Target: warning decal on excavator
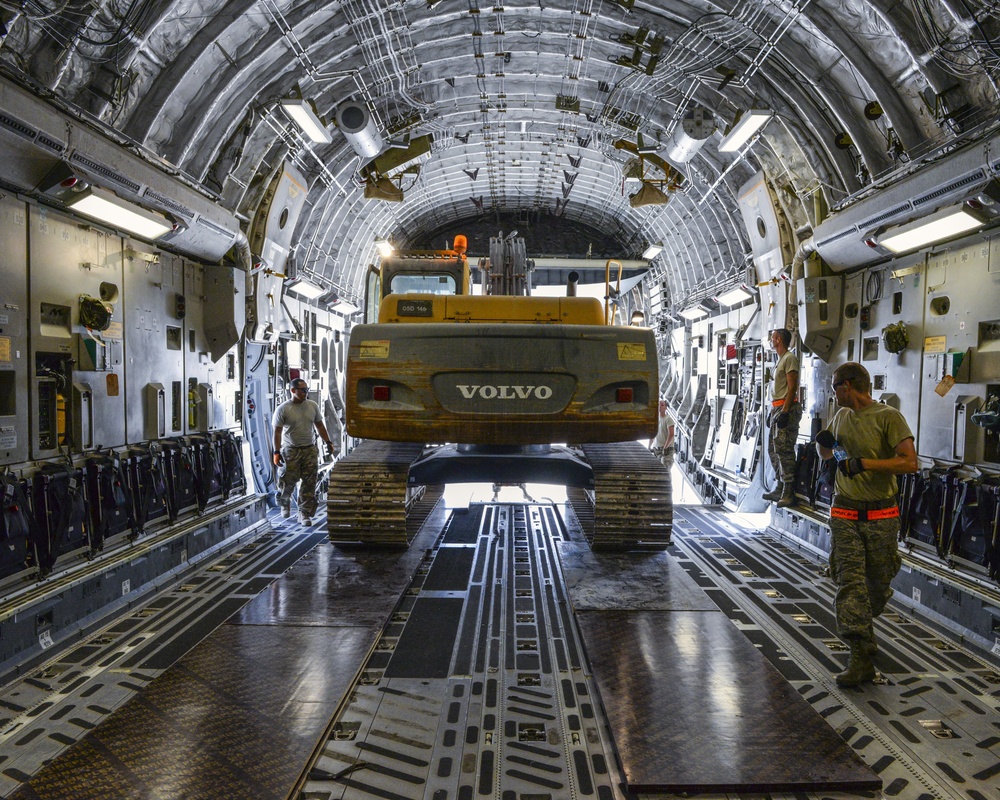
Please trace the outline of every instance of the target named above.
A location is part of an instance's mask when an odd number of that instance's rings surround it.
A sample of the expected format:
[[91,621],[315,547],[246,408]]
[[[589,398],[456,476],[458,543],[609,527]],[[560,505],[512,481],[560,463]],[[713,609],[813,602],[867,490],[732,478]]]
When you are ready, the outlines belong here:
[[617,343],[618,353],[618,359],[623,360],[646,361],[646,348],[644,343]]
[[372,340],[368,341],[362,341],[360,347],[360,358],[365,359],[388,358],[390,341],[386,340]]

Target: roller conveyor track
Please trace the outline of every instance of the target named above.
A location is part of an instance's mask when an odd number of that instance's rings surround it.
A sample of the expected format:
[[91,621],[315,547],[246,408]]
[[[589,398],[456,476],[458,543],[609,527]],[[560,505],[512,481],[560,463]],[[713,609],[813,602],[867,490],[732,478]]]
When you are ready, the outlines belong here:
[[669,476],[659,460],[637,441],[609,444],[589,444],[581,446],[594,474],[593,523],[584,529],[591,547],[597,550],[646,548],[663,549],[670,545],[672,528],[672,503]]
[[420,490],[410,491],[407,481],[409,465],[420,455],[422,445],[366,440],[356,447],[349,455],[337,462],[330,474],[327,503],[329,536],[332,542],[340,544],[360,544],[384,546],[407,546],[410,541],[406,521],[409,505],[420,496]]

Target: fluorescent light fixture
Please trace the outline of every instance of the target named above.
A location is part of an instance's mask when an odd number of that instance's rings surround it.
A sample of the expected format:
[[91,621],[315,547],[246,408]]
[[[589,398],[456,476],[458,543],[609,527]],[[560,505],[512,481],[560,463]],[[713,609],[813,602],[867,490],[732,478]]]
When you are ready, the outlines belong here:
[[659,242],[654,244],[650,244],[642,254],[642,258],[645,260],[650,260],[658,256],[663,249],[663,245]]
[[375,239],[375,246],[379,254],[383,258],[389,257],[396,251],[392,244],[388,239]]
[[982,226],[986,221],[972,209],[964,204],[944,208],[926,217],[911,223],[890,228],[883,233],[876,236],[877,244],[894,253],[906,252],[949,239]]
[[68,207],[83,215],[117,229],[128,232],[145,239],[154,240],[173,230],[173,223],[163,215],[146,209],[120,198],[112,192],[97,186],[89,186],[65,202]]
[[708,311],[699,305],[694,305],[682,310],[679,312],[680,316],[688,320],[694,321],[708,316]]
[[285,111],[311,141],[317,143],[332,143],[332,135],[321,118],[317,114],[311,101],[301,98],[281,99],[281,104]]
[[740,113],[723,137],[718,147],[719,152],[736,152],[745,144],[768,122],[773,115],[771,111],[758,109]]
[[720,294],[715,298],[720,304],[729,307],[744,303],[753,297],[753,292],[745,286],[741,285]]
[[336,312],[345,316],[349,316],[360,311],[359,307],[352,303],[341,298],[338,302],[330,306],[330,310]]
[[295,279],[287,285],[286,289],[309,299],[316,299],[326,293],[326,289],[306,279]]

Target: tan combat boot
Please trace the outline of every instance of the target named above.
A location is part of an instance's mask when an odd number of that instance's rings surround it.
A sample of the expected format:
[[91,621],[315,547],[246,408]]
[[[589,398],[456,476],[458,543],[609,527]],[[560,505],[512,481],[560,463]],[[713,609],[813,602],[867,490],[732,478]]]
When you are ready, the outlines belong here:
[[786,484],[782,493],[776,504],[777,508],[783,508],[795,505],[797,502],[794,492],[794,487]]
[[874,681],[877,673],[871,660],[871,656],[874,648],[871,642],[856,640],[849,641],[850,649],[850,659],[847,669],[843,672],[836,675],[836,681],[838,685],[848,687],[858,686],[863,683]]
[[783,490],[783,485],[781,481],[778,481],[773,489],[769,492],[762,494],[762,498],[767,501],[772,502],[779,500],[782,496]]

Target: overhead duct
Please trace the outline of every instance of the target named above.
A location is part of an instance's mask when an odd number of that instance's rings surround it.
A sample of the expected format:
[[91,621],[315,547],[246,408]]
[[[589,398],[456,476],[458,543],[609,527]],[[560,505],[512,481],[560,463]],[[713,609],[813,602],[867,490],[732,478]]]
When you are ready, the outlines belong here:
[[703,107],[694,107],[689,110],[674,131],[668,143],[665,158],[675,163],[687,163],[693,158],[706,142],[715,132],[717,128],[714,115]]
[[378,129],[367,106],[362,103],[354,101],[348,101],[339,106],[336,112],[335,119],[338,128],[358,155],[364,158],[374,158],[383,150],[383,142]]
[[0,75],[0,144],[5,154],[3,175],[0,183],[19,193],[40,196],[54,206],[65,207],[58,195],[45,194],[40,187],[48,176],[61,162],[93,184],[113,193],[123,199],[171,217],[177,222],[174,231],[157,239],[157,244],[206,261],[217,262],[235,245],[245,244],[245,237],[235,216],[203,194],[103,135],[96,129],[68,115]]
[[984,191],[1000,172],[1000,133],[988,139],[944,156],[921,169],[882,187],[844,209],[834,213],[814,229],[813,238],[816,250],[833,271],[841,271],[886,260],[892,256],[889,252],[866,243],[884,229],[897,226],[926,216],[945,206],[956,204],[975,197]]

